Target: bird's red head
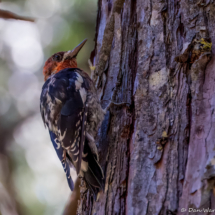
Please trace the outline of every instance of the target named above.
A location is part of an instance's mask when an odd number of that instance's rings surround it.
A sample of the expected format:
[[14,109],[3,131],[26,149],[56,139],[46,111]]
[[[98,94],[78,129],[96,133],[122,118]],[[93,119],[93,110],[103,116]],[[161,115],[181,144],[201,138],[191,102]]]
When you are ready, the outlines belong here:
[[77,68],[77,64],[76,57],[79,52],[86,42],[87,40],[86,38],[85,40],[81,42],[78,46],[73,49],[73,50],[65,52],[59,52],[51,56],[46,62],[43,69],[44,80],[46,81],[51,75],[57,73],[63,69],[68,68]]

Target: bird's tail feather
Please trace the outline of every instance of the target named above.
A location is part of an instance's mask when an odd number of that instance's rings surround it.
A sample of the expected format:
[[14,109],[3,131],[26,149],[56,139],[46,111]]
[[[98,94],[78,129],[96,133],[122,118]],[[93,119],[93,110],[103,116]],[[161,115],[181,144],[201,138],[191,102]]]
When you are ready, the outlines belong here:
[[87,185],[88,189],[90,189],[93,194],[93,197],[96,202],[97,194],[99,192],[98,188],[91,186],[91,185],[85,177],[85,181]]
[[88,168],[86,172],[84,172],[84,177],[87,184],[91,191],[93,192],[94,196],[94,198],[97,194],[99,190],[104,190],[104,176],[103,171],[97,160],[96,156],[92,154],[90,149],[87,149],[88,153],[87,158],[88,164]]

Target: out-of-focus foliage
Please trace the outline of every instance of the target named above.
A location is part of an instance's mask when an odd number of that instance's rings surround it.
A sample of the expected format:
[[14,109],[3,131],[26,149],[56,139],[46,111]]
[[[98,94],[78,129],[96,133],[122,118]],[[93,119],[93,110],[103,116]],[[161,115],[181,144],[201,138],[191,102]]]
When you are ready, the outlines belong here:
[[39,97],[43,83],[42,68],[45,61],[49,56],[56,52],[72,49],[84,39],[88,37],[88,41],[79,54],[77,59],[79,67],[89,72],[87,61],[94,46],[94,34],[97,10],[97,0],[7,0],[0,2],[0,9],[7,10],[23,16],[36,18],[34,23],[22,21],[0,19],[0,214],[5,215],[15,214],[30,215],[36,215],[40,214],[49,215],[57,215],[61,214],[69,196],[70,192],[63,170],[50,141],[47,130],[44,128],[39,111]]

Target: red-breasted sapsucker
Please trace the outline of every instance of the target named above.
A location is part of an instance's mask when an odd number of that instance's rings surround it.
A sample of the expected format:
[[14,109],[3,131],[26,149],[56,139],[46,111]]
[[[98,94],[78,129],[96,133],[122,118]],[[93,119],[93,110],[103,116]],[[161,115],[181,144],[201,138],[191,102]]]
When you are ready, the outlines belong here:
[[40,99],[40,110],[44,124],[48,127],[52,143],[62,164],[67,177],[68,183],[71,190],[73,190],[74,186],[70,173],[70,162],[75,168],[78,176],[84,178],[88,187],[92,190],[95,195],[99,189],[103,188],[104,182],[104,177],[102,169],[98,162],[98,156],[96,144],[94,139],[104,117],[105,112],[101,107],[93,82],[88,75],[82,70],[77,68],[76,56],[87,40],[85,40],[71,51],[63,52],[59,52],[50,57],[46,62],[43,71],[45,82],[42,88],[42,91]]

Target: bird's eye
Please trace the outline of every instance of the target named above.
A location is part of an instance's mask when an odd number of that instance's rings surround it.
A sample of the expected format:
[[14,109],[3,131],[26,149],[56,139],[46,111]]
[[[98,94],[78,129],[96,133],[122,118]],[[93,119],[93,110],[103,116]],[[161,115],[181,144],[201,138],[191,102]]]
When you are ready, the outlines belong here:
[[57,54],[53,56],[53,60],[59,62],[62,60],[62,56],[58,54]]

